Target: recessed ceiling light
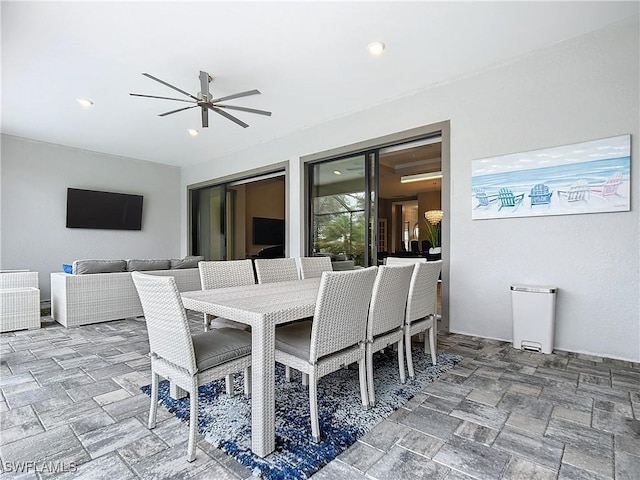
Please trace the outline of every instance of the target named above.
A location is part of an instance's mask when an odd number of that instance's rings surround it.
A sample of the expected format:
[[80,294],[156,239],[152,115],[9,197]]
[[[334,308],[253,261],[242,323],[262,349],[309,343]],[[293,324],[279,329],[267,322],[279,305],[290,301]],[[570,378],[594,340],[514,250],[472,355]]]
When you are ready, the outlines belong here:
[[369,44],[368,43],[367,49],[370,54],[377,56],[382,54],[385,49],[385,44],[380,41],[376,41]]
[[187,130],[190,136],[191,135],[193,137],[197,136],[199,134],[198,130],[193,129],[189,129]]
[[335,170],[332,172],[336,175],[341,175],[341,171],[337,170]]
[[93,102],[90,100],[81,98],[77,98],[76,100],[81,106],[85,108],[90,108],[92,105],[93,107]]

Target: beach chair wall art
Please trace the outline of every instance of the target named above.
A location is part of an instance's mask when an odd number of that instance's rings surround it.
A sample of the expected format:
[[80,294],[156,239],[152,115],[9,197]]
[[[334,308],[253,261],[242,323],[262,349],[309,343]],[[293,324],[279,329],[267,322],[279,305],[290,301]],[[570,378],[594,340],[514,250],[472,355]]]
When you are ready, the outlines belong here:
[[516,195],[508,188],[501,188],[498,194],[498,198],[500,202],[499,210],[505,207],[516,209],[519,207],[522,202],[524,197],[524,193]]
[[471,208],[473,220],[520,217],[615,212],[630,211],[630,170],[631,162],[630,153],[631,135],[621,135],[603,139],[525,152],[480,159],[472,161],[472,179]]
[[531,193],[529,194],[530,202],[530,206],[532,207],[535,205],[545,205],[549,206],[551,203],[551,198],[553,194],[553,191],[550,191],[548,186],[544,184],[537,184],[531,189]]
[[498,195],[494,195],[490,196],[482,189],[476,189],[475,196],[477,200],[477,204],[475,208],[484,207],[488,207],[494,202],[498,201]]

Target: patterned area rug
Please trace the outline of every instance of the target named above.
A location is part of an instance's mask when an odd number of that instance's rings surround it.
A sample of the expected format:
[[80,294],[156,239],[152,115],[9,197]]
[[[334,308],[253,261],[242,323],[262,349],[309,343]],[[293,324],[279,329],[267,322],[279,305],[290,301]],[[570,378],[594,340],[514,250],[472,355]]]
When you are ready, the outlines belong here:
[[[432,367],[430,355],[425,353],[419,344],[412,346],[416,378],[403,385],[399,382],[396,353],[388,351],[375,356],[375,380],[376,406],[365,411],[361,404],[357,369],[339,370],[319,380],[318,393],[322,441],[318,444],[312,443],[309,415],[308,389],[301,385],[299,373],[290,383],[284,380],[284,367],[276,365],[276,451],[263,460],[251,452],[251,418],[250,399],[241,394],[230,397],[225,394],[224,379],[199,388],[199,418],[198,429],[207,441],[253,470],[254,476],[272,480],[308,478],[328,463],[381,421],[461,360],[460,356],[443,353],[438,355],[438,364]],[[178,400],[170,399],[168,381],[160,382],[160,404],[187,423],[189,419],[189,398]],[[242,375],[235,375],[235,392],[242,392]],[[150,396],[150,386],[141,389]]]

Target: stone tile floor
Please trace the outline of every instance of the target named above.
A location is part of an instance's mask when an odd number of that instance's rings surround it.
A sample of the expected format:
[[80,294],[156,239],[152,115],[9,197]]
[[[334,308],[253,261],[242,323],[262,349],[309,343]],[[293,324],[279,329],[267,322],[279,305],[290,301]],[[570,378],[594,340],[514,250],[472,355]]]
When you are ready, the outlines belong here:
[[[546,355],[514,350],[508,343],[463,335],[440,333],[439,350],[462,354],[463,361],[401,408],[314,476],[314,480],[342,479],[583,479],[640,479],[640,364],[564,352]],[[148,343],[144,320],[132,319],[67,329],[43,316],[43,329],[0,334],[0,458],[5,478],[165,479],[199,478],[228,480],[251,478],[250,471],[201,439],[196,461],[190,464],[185,461],[187,427],[160,407],[157,428],[146,429],[149,399],[139,388],[149,383]],[[201,331],[201,316],[189,314],[193,331]]]

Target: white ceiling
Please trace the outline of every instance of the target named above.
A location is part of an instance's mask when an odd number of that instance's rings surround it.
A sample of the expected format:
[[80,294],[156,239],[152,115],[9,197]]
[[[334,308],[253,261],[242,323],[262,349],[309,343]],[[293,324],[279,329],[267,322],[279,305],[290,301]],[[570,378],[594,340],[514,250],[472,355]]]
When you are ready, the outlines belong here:
[[[638,14],[638,2],[604,2],[227,2],[66,2],[2,2],[2,132],[9,134],[106,153],[180,166],[200,163],[236,151],[478,71]],[[176,97],[181,95],[141,75],[144,71],[194,94],[199,91],[198,70],[205,70],[215,77],[211,89],[217,97],[257,88],[263,93],[227,103],[272,111],[273,117],[231,112],[251,125],[246,130],[220,116],[210,113],[209,129],[201,129],[199,108],[160,118],[157,114],[187,105],[177,102],[131,97],[130,92]],[[381,57],[371,57],[364,48],[373,40],[383,40],[388,47]],[[96,105],[85,111],[74,101],[79,97],[92,99]],[[201,135],[192,139],[185,131],[189,128],[199,128]]]

